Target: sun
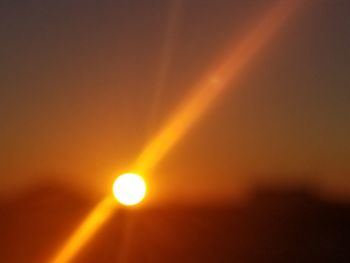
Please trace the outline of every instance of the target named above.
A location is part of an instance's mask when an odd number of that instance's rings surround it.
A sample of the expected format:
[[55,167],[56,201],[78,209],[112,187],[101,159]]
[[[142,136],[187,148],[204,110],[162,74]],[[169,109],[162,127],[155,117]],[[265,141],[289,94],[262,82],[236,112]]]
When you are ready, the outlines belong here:
[[125,173],[127,174],[120,175],[115,181],[113,185],[113,194],[117,201],[123,205],[127,206],[131,206],[135,205],[139,203],[144,199],[146,192],[146,184],[144,180],[140,175],[133,173]]

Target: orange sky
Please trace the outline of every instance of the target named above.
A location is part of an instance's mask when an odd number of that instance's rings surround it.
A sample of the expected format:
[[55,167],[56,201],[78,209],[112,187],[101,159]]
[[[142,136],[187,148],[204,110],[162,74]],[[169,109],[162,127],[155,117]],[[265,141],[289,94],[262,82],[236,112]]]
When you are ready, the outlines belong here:
[[[4,76],[1,81],[1,130],[0,171],[1,193],[46,180],[60,180],[101,192],[107,187],[116,174],[130,166],[153,135],[163,124],[205,72],[215,64],[227,48],[228,43],[238,44],[244,34],[271,5],[275,1],[257,1],[252,4],[245,1],[215,1],[206,3],[193,0],[184,1],[172,34],[171,61],[166,79],[152,124],[150,118],[156,92],[155,87],[164,51],[172,5],[167,1],[159,1],[152,5],[132,1],[128,3],[103,1],[96,3],[47,3],[39,5],[30,0],[25,3],[3,4],[1,22],[5,30],[0,39],[4,56],[0,63]],[[261,181],[274,183],[293,182],[325,186],[342,191],[349,186],[350,116],[347,68],[350,64],[348,24],[348,3],[331,4],[327,1],[319,1],[306,11],[296,16],[237,80],[227,85],[227,92],[194,129],[171,150],[153,172],[157,183],[187,189],[187,182],[203,182],[193,188],[210,189],[214,177],[220,186],[214,189],[237,188],[237,184],[250,185]]]

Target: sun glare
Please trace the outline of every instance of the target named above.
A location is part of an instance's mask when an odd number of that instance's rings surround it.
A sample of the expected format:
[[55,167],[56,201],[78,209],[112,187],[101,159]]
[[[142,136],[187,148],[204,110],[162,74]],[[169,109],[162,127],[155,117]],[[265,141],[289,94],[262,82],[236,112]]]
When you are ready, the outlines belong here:
[[[232,86],[234,79],[238,77],[241,72],[263,48],[271,39],[298,7],[302,0],[291,0],[289,1],[277,1],[277,3],[260,21],[260,22],[237,43],[233,46],[229,48],[228,54],[224,59],[221,64],[209,71],[203,77],[193,89],[193,93],[185,100],[173,114],[166,123],[144,149],[136,161],[133,169],[143,174],[149,174],[150,171],[193,126],[197,122],[203,117],[210,107],[225,89]],[[55,257],[52,263],[66,263],[70,262],[97,231],[113,214],[114,209],[117,207],[112,196],[108,195],[105,199],[101,201],[82,223]],[[146,193],[146,184],[144,180],[140,175],[133,173],[128,173],[118,176],[113,185],[113,190],[114,198],[121,204],[125,206],[131,206],[139,204],[144,198]]]
[[135,205],[139,203],[144,199],[146,192],[146,185],[144,179],[140,175],[132,173],[127,173],[118,177],[115,181],[113,185],[113,193],[118,202],[126,206],[131,206]]

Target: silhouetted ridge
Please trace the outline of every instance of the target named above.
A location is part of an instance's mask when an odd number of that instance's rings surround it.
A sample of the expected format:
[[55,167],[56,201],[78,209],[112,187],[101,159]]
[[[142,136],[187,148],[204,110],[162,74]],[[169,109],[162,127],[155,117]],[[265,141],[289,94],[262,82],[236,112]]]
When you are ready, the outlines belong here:
[[[260,189],[246,206],[228,205],[167,205],[142,209],[120,210],[101,228],[93,239],[81,252],[74,263],[104,263],[117,262],[120,253],[124,253],[129,262],[153,262],[158,263],[199,262],[203,263],[232,262],[256,263],[265,262],[307,263],[314,262],[327,263],[339,262],[350,263],[350,252],[348,248],[350,241],[349,223],[350,219],[350,206],[322,201],[305,191],[284,191],[273,189]],[[95,204],[60,186],[48,185],[28,192],[12,202],[5,208],[1,207],[0,263],[26,262],[45,262],[65,241],[89,212]]]

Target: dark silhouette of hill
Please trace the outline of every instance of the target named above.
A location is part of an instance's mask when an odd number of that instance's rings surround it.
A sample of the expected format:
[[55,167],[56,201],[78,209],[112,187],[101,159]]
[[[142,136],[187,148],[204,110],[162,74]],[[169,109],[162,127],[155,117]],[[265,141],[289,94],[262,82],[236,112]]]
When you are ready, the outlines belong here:
[[[171,204],[136,210],[118,210],[112,219],[102,227],[94,239],[87,245],[74,262],[88,263],[121,262],[230,262],[255,263],[270,262],[350,262],[350,205],[322,201],[305,192],[260,189],[248,204],[244,206],[226,205],[197,205]],[[0,263],[27,262],[47,262],[98,200],[87,199],[75,191],[53,185],[47,185],[27,192],[19,197],[2,203],[0,207]]]
[[59,246],[76,226],[78,221],[92,208],[93,201],[83,197],[80,193],[59,184],[48,182],[23,193],[15,198],[4,200],[0,203],[0,262],[42,262],[43,256],[55,247]]

